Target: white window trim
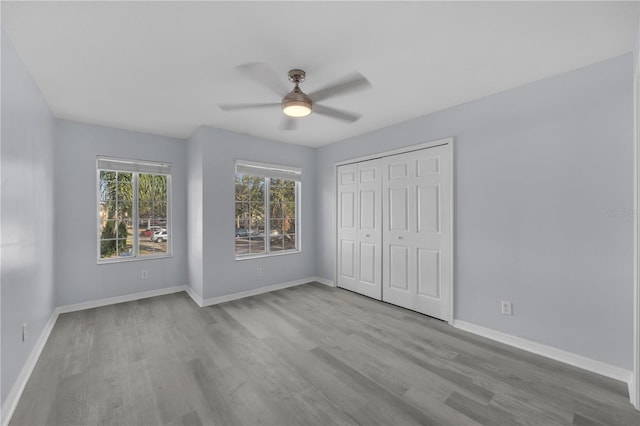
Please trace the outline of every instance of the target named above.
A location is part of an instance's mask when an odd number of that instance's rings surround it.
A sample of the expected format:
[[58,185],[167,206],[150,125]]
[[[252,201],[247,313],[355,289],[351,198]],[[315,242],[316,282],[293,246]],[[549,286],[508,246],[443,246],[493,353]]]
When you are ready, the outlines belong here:
[[[172,223],[172,186],[171,163],[165,163],[142,160],[119,159],[112,157],[96,156],[96,215],[97,220],[96,233],[96,255],[98,264],[109,264],[171,258],[173,250]],[[133,174],[132,181],[133,199],[132,203],[133,217],[133,255],[104,259],[100,258],[101,241],[100,194],[100,171],[110,171],[127,172]],[[165,228],[167,232],[167,253],[139,256],[139,237],[138,196],[138,173],[167,175],[167,223]]]
[[[265,253],[260,253],[235,255],[235,260],[238,261],[261,258],[288,255],[301,253],[302,236],[301,217],[301,196],[302,169],[300,168],[241,160],[237,160],[235,167],[234,182],[236,174],[241,173],[265,178]],[[288,250],[270,251],[270,211],[269,207],[270,201],[270,196],[269,191],[271,178],[290,180],[295,181],[296,213],[295,217],[296,225],[296,248]],[[234,208],[235,206],[235,190],[234,192]],[[235,251],[235,241],[234,243],[234,253]]]

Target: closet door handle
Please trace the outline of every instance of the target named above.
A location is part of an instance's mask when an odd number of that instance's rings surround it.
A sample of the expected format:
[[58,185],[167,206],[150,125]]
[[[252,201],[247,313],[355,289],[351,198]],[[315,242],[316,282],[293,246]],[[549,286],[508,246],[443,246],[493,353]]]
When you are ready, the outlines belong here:
[[396,238],[400,240],[404,238],[402,236],[398,236],[398,237]]
[[369,236],[370,238],[370,234],[366,234],[367,239]]

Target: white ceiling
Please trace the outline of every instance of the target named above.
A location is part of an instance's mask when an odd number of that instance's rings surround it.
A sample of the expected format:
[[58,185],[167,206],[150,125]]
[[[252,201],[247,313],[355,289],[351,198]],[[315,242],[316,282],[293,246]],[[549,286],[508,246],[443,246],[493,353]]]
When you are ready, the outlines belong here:
[[[2,24],[56,117],[152,133],[187,138],[201,124],[301,145],[321,146],[632,51],[639,10],[637,2],[261,2],[2,2]],[[225,113],[218,108],[219,103],[280,102],[273,92],[242,75],[235,67],[251,62],[264,62],[276,70],[287,85],[286,71],[297,66],[307,71],[307,81],[300,86],[309,93],[357,70],[372,83],[372,89],[326,100],[325,105],[364,114],[358,122],[348,124],[315,114],[301,120],[298,130],[280,130],[282,114],[279,108]]]

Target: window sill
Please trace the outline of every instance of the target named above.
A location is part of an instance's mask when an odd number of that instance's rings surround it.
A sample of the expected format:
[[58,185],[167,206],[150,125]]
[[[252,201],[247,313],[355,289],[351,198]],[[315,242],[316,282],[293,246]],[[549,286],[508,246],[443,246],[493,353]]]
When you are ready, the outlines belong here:
[[125,256],[120,258],[107,259],[103,260],[97,260],[97,264],[99,265],[112,264],[123,263],[141,261],[152,260],[172,258],[172,255],[157,255],[153,256],[135,257],[129,257]]
[[301,253],[301,250],[290,250],[286,251],[258,254],[253,254],[237,256],[235,258],[236,261],[242,261],[246,260],[263,258],[276,257],[288,255],[292,255]]

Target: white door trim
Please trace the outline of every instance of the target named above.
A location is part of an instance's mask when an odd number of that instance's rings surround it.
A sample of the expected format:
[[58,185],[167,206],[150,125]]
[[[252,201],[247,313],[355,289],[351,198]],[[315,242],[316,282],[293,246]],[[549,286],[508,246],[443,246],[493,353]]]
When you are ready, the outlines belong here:
[[640,204],[640,174],[638,169],[640,161],[640,64],[635,64],[634,87],[634,160],[633,168],[634,178],[634,205],[633,226],[634,260],[633,264],[634,270],[634,284],[633,299],[634,303],[633,324],[634,333],[633,346],[633,373],[629,387],[630,400],[632,405],[638,410],[640,410],[640,269],[639,261],[640,251],[640,225],[638,216]]
[[450,151],[450,180],[451,184],[450,211],[449,217],[451,226],[450,233],[450,275],[451,279],[450,316],[448,323],[452,326],[455,318],[454,304],[455,294],[455,277],[454,273],[455,257],[454,239],[455,229],[455,212],[454,208],[455,190],[455,160],[454,137],[449,137],[433,141],[368,155],[340,161],[334,163],[334,170],[333,174],[334,182],[334,193],[333,200],[334,204],[333,225],[333,235],[334,260],[335,264],[334,273],[334,281],[337,286],[338,278],[338,251],[337,247],[338,241],[338,203],[336,202],[338,190],[338,181],[337,176],[338,170],[338,166],[370,160],[398,154],[401,154],[442,145],[449,145]]
[[338,166],[370,160],[414,151],[437,146],[449,144],[453,148],[454,137],[452,137],[442,139],[401,148],[372,154],[340,161],[334,163],[334,167],[336,170]]

